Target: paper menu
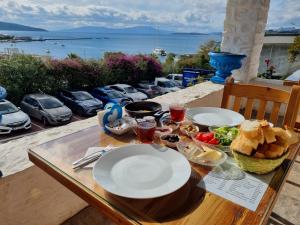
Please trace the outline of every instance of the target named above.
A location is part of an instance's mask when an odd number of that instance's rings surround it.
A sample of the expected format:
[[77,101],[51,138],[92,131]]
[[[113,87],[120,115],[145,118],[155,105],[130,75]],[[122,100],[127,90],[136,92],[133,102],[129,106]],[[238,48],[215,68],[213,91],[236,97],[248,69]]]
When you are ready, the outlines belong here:
[[203,179],[203,182],[199,183],[202,188],[219,196],[251,210],[254,211],[256,210],[274,174],[272,173],[268,175],[260,176],[255,176],[251,174],[245,173],[245,175],[242,179],[232,180],[218,178],[211,176],[209,172]]

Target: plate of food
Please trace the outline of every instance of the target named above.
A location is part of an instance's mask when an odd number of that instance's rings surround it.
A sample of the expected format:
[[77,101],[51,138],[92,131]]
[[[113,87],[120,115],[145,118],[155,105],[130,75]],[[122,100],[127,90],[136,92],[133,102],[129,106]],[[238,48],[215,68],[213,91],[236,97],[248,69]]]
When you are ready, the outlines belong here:
[[105,125],[106,130],[110,131],[112,133],[117,135],[121,135],[126,133],[131,130],[132,126],[130,125],[126,119],[120,118],[122,119],[116,119],[116,120],[106,124]]
[[294,131],[277,127],[272,127],[267,121],[263,121],[253,120],[255,121],[245,120],[241,125],[239,129],[239,133],[235,139],[232,142],[230,147],[234,156],[234,157],[241,169],[251,172],[259,174],[263,174],[268,173],[272,171],[276,168],[281,165],[284,160],[288,155],[288,150],[289,146],[299,141],[299,137]]
[[198,107],[196,108],[192,108],[188,109],[186,114],[188,119],[199,125],[208,127],[211,126],[219,126],[217,127],[226,126],[230,127],[239,125],[245,120],[244,116],[234,111],[227,109],[220,108],[214,107]]
[[239,130],[235,127],[228,127],[224,126],[226,127],[211,127],[209,128],[210,132],[199,132],[193,135],[192,137],[193,141],[199,145],[214,146],[228,153],[230,153],[231,152],[230,147],[231,144],[238,134]]
[[130,145],[114,149],[103,155],[97,162],[93,169],[93,176],[96,182],[100,185],[107,191],[113,194],[129,198],[140,199],[155,198],[169,194],[177,190],[187,182],[191,174],[191,168],[189,162],[182,154],[167,147],[153,144],[139,144],[137,145]]
[[199,132],[199,127],[190,122],[183,122],[180,126],[179,128],[181,133],[189,137],[192,137],[195,133]]
[[160,135],[160,139],[163,144],[167,146],[172,148],[176,148],[177,143],[180,141],[180,136],[176,134],[166,134],[161,136]]
[[172,120],[169,114],[164,116],[160,119],[160,122],[161,126],[165,127],[169,127],[174,131],[178,129],[180,124],[173,121]]
[[182,141],[177,143],[177,148],[179,152],[186,156],[188,160],[197,164],[198,164],[211,167],[217,166],[225,162],[227,158],[227,155],[223,152],[218,150],[216,147],[208,146],[203,145],[203,146],[197,144],[193,142],[188,142]]

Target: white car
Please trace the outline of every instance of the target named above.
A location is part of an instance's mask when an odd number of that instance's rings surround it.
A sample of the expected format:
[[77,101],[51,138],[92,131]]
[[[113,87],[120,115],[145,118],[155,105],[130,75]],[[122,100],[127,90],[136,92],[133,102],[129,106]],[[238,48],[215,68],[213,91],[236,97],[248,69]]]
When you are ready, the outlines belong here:
[[110,85],[109,87],[120,92],[126,96],[127,97],[133,99],[133,101],[142,101],[148,99],[147,95],[139,91],[130,85],[126,84],[113,84],[115,85]]
[[169,74],[166,78],[170,80],[172,80],[176,82],[179,86],[182,86],[183,78],[183,74]]
[[14,131],[23,129],[27,130],[31,128],[31,121],[28,115],[15,106],[14,104],[6,100],[0,100],[0,134],[8,134]]
[[167,93],[174,92],[182,89],[180,89],[180,88],[175,85],[174,84],[173,82],[168,79],[164,77],[159,77],[161,78],[156,78],[154,82],[154,84],[158,86],[162,89],[163,93]]

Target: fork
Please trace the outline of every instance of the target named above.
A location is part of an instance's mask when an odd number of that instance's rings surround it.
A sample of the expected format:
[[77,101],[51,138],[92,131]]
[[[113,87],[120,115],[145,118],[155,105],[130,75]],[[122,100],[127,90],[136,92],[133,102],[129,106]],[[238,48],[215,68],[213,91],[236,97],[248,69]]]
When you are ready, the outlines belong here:
[[89,161],[87,160],[92,159],[98,156],[99,155],[95,155],[95,154],[99,154],[100,152],[100,156],[106,151],[112,148],[112,146],[111,145],[107,145],[104,149],[94,152],[75,161],[71,164],[73,165],[74,165],[74,166],[79,164],[84,161]]

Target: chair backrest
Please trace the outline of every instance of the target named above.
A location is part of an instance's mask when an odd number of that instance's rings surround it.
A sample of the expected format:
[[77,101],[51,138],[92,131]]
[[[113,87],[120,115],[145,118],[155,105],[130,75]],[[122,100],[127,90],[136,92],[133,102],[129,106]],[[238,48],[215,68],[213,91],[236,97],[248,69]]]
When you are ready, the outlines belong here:
[[296,85],[300,85],[300,80],[298,81],[284,80],[283,83],[284,86],[291,86]]
[[[298,81],[284,80],[283,82],[283,86],[287,86],[300,85],[300,80]],[[299,133],[300,131],[300,116],[299,113],[296,119],[295,128]]]
[[268,87],[246,84],[234,84],[233,80],[228,80],[225,85],[223,95],[221,106],[223,108],[229,108],[230,100],[231,96],[234,96],[233,110],[239,112],[241,107],[242,97],[247,99],[245,108],[244,115],[246,119],[251,119],[252,117],[254,101],[257,100],[259,101],[256,119],[265,119],[266,107],[268,102],[273,102],[273,104],[269,120],[275,125],[278,121],[280,108],[282,104],[286,104],[286,109],[282,125],[285,125],[289,127],[294,128],[298,112],[300,101],[300,86],[296,85],[293,86],[291,92],[286,91]]

